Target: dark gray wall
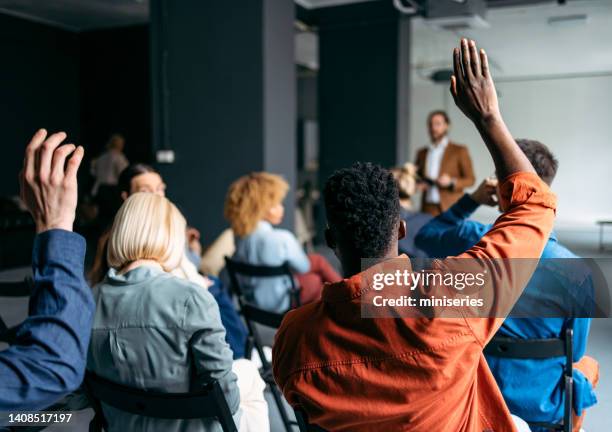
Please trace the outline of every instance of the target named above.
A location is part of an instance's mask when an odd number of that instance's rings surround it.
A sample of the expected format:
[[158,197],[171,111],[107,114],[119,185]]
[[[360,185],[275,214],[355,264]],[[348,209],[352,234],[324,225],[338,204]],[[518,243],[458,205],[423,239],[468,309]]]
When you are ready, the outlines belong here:
[[79,34],[80,52],[80,94],[81,132],[82,142],[86,144],[89,157],[94,157],[104,150],[107,140],[112,133],[122,133],[126,138],[125,152],[129,160],[135,162],[151,162],[151,116],[149,50],[149,30],[147,24],[128,27],[84,32]]
[[[252,171],[269,170],[283,174],[293,186],[295,173],[295,82],[293,66],[293,3],[280,0],[255,0],[237,3],[220,0],[175,2],[166,0],[153,0],[151,4],[152,68],[154,144],[156,149],[171,148],[176,152],[175,164],[159,166],[169,186],[168,195],[180,206],[190,223],[202,231],[204,244],[210,242],[227,224],[223,218],[223,204],[227,188],[233,180]],[[292,223],[292,199],[287,199],[287,225]]]
[[18,194],[18,187],[17,175],[22,165],[24,150],[30,138],[37,129],[43,127],[51,131],[64,130],[71,141],[80,142],[79,112],[79,85],[78,38],[72,33],[0,14],[0,56],[2,63],[0,70],[0,130],[2,130],[2,159],[0,163],[0,196]]
[[370,161],[389,167],[398,163],[400,137],[408,120],[402,99],[407,99],[407,86],[405,80],[409,71],[406,63],[408,40],[401,40],[401,36],[408,37],[402,26],[410,25],[401,20],[390,2],[368,2],[360,4],[322,9],[318,17],[319,29],[320,67],[318,79],[320,143],[320,174],[321,186],[335,169],[349,166],[356,161]]

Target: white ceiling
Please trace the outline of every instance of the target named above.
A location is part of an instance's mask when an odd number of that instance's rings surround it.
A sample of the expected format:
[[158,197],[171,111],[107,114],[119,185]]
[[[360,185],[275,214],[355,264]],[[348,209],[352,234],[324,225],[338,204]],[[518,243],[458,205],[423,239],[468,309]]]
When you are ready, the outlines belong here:
[[[612,72],[612,0],[574,0],[563,6],[552,4],[524,7],[490,9],[486,18],[490,25],[489,29],[474,29],[461,34],[430,28],[422,18],[413,19],[412,38],[412,65],[415,72],[415,83],[419,82],[419,73],[425,74],[434,69],[451,66],[451,51],[462,35],[476,40],[487,52],[493,62],[493,72],[495,77],[511,78],[529,76],[544,76],[567,74],[586,74],[606,72]],[[586,13],[588,17],[586,22],[553,26],[547,23],[548,18]]]

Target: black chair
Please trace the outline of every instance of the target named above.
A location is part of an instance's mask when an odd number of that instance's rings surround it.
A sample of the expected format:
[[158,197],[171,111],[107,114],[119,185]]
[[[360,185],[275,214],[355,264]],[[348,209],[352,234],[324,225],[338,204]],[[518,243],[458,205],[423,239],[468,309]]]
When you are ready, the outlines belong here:
[[316,425],[309,424],[306,416],[303,412],[299,410],[295,410],[295,414],[299,428],[300,432],[328,432]]
[[163,393],[132,388],[112,382],[87,371],[84,382],[84,388],[94,408],[96,414],[90,425],[89,432],[98,432],[106,429],[106,424],[101,407],[101,402],[125,412],[137,415],[163,419],[185,419],[214,418],[220,423],[224,432],[237,432],[237,428],[226,400],[222,389],[217,381],[213,381],[197,392],[183,393]]
[[[0,282],[0,297],[10,297],[14,298],[19,297],[28,297],[31,295],[33,288],[33,282],[32,278],[28,277],[22,281],[12,282]],[[11,344],[14,338],[16,328],[8,328],[4,320],[0,316],[0,341]]]
[[[270,388],[272,394],[284,425],[287,431],[291,431],[297,423],[290,421],[279,390],[274,380],[271,365],[265,357],[263,342],[256,325],[261,325],[278,330],[284,317],[284,313],[276,313],[259,308],[246,301],[243,290],[240,284],[240,276],[247,277],[259,277],[263,278],[270,277],[287,276],[291,282],[291,296],[299,299],[299,290],[296,286],[288,262],[276,267],[264,266],[256,266],[235,261],[228,257],[225,257],[226,266],[230,279],[231,288],[238,300],[240,310],[245,320],[249,334],[246,355],[250,356],[250,345],[254,346],[262,362],[261,374],[262,378]],[[292,304],[299,305],[299,302],[294,300]]]
[[564,389],[565,397],[563,423],[557,423],[534,422],[524,419],[531,426],[555,431],[572,432],[573,386],[573,320],[569,320],[562,337],[546,339],[519,339],[495,336],[484,349],[484,353],[491,356],[516,359],[542,359],[565,356],[565,364],[563,376],[564,380]]

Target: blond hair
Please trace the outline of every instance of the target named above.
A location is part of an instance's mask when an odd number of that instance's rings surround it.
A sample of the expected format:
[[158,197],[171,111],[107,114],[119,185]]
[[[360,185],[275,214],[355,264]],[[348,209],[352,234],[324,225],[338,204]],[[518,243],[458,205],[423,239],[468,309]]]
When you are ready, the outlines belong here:
[[396,181],[398,185],[400,199],[409,199],[415,194],[416,190],[417,174],[417,170],[415,165],[411,163],[405,163],[402,167],[393,168],[390,170]]
[[255,172],[240,178],[230,185],[225,201],[224,212],[225,217],[229,222],[235,235],[241,237],[249,235],[256,227],[258,222],[264,218],[269,209],[282,202],[286,195],[289,188],[288,183],[280,176],[264,172]]
[[126,200],[119,210],[114,220],[109,239],[107,254],[108,266],[119,270],[134,261],[142,259],[153,260],[159,263],[165,271],[171,271],[178,266],[184,253],[186,224],[185,219],[177,208],[167,198],[151,193],[135,193]]

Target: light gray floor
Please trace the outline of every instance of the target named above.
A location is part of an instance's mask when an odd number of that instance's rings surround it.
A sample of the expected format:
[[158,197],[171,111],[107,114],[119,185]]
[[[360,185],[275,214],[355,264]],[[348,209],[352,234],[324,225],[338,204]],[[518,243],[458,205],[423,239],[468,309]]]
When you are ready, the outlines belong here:
[[[600,382],[596,391],[598,399],[598,404],[588,410],[584,425],[585,432],[612,432],[612,319],[594,319],[592,324],[587,353],[599,361],[601,369]],[[558,233],[560,240],[570,247],[574,252],[586,257],[611,257],[609,252],[602,254],[597,251],[597,247],[592,238],[586,239],[578,233]],[[27,310],[27,304],[25,300],[0,298],[0,314],[9,325],[16,324],[26,316]],[[50,432],[67,432],[86,431],[93,412],[89,410],[75,414],[70,426],[60,425],[45,429]],[[272,431],[277,432],[284,431],[276,406],[268,390],[265,397],[268,401]],[[30,272],[27,268],[13,271],[0,273],[0,280],[18,280]],[[612,259],[604,262],[609,263],[610,267],[603,270],[605,274],[612,274]],[[288,407],[288,411],[292,416],[292,412]]]

